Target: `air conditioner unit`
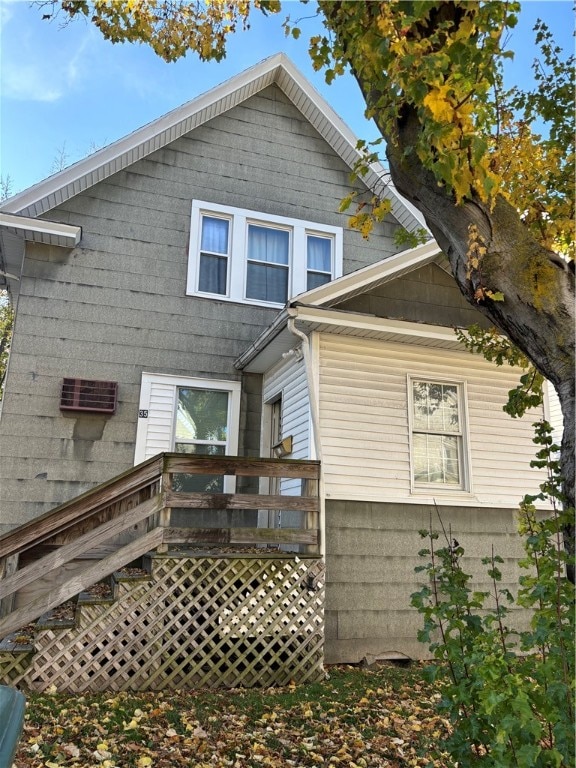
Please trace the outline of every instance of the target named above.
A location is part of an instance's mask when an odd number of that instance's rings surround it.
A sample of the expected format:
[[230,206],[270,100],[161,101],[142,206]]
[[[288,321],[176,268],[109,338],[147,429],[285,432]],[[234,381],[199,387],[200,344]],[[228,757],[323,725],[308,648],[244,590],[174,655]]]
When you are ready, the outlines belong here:
[[118,386],[117,382],[80,379],[76,378],[63,378],[60,405],[60,411],[73,411],[90,412],[106,414],[112,414],[116,412]]

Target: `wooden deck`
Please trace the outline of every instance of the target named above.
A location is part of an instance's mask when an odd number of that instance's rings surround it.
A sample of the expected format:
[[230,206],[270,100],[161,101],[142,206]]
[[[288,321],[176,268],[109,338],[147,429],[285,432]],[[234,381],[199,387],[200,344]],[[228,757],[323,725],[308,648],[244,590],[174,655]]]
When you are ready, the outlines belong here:
[[[0,538],[0,639],[0,681],[42,689],[53,683],[64,690],[141,690],[190,685],[270,685],[284,681],[317,679],[322,674],[324,618],[324,566],[319,553],[319,462],[196,456],[169,453],[159,455]],[[238,526],[201,528],[185,524],[187,513],[192,511],[285,510],[300,512],[301,527],[288,529]],[[46,620],[25,644],[15,642],[18,632],[70,599],[79,602],[73,625],[66,628]],[[184,479],[200,475],[213,477],[237,479],[237,493],[184,492]],[[113,585],[114,599],[107,608],[77,597],[106,578]],[[301,494],[288,496],[258,492],[274,477],[300,480]],[[136,561],[145,567],[148,581],[129,588],[117,575]],[[179,527],[172,526],[172,513],[178,508]]]

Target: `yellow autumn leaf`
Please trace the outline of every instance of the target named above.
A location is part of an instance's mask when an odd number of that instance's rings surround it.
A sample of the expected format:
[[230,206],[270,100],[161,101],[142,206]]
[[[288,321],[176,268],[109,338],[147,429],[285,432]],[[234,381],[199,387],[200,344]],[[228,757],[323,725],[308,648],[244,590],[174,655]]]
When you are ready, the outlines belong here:
[[444,85],[437,88],[433,88],[423,99],[424,106],[428,108],[436,122],[445,122],[450,123],[454,115],[454,108],[447,97],[449,87]]
[[456,197],[457,205],[461,202],[463,198],[469,194],[473,181],[472,173],[468,167],[461,167],[454,176],[453,187]]
[[151,766],[153,762],[151,758],[147,756],[143,756],[138,759],[137,764],[138,768],[146,768],[146,766]]

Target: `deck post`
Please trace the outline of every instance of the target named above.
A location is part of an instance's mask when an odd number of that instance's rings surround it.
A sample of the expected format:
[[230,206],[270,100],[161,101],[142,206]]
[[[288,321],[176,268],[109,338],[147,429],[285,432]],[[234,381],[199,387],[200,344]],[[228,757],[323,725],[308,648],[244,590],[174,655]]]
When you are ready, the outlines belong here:
[[[171,517],[171,508],[165,504],[167,496],[172,490],[172,473],[169,471],[168,460],[165,456],[163,464],[161,485],[162,489],[161,498],[162,496],[162,506],[158,515],[158,526],[165,530],[170,527]],[[168,544],[163,542],[155,548],[158,554],[165,554],[168,552]]]
[[[0,579],[5,579],[15,573],[18,568],[19,554],[13,554],[0,558]],[[0,618],[8,615],[13,609],[15,598],[15,594],[13,593],[0,600]]]
[[[301,496],[315,497],[318,503],[315,511],[309,511],[305,513],[304,527],[306,530],[315,529],[319,532],[319,482],[317,478],[314,479],[303,479],[301,486]],[[318,539],[314,545],[305,545],[303,550],[307,553],[318,553]]]

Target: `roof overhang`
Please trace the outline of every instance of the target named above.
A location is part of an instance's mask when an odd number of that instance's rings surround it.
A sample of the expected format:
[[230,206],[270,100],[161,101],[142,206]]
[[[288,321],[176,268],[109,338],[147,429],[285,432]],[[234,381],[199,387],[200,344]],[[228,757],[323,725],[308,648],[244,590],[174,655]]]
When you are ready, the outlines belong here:
[[298,296],[278,315],[274,321],[235,362],[236,368],[251,372],[263,373],[278,361],[295,343],[295,336],[289,331],[288,320],[293,319],[299,329],[305,333],[320,332],[447,348],[458,348],[459,344],[453,329],[442,326],[388,319],[364,314],[335,309],[334,305],[352,297],[361,294],[431,263],[442,263],[445,258],[434,240],[430,240],[425,244],[406,250]]
[[72,248],[79,244],[82,234],[81,227],[8,213],[0,212],[0,286],[6,286],[14,297],[17,293],[17,284],[20,278],[25,250],[25,242],[35,242],[65,248]]
[[297,329],[309,335],[314,332],[436,348],[449,349],[461,349],[462,345],[458,340],[453,328],[441,326],[382,318],[343,311],[325,307],[298,306],[288,308],[281,313],[274,324],[256,340],[246,352],[236,360],[235,367],[250,373],[263,373],[280,360],[282,355],[301,342],[289,331],[288,322],[292,318]]
[[[351,169],[360,157],[357,147],[357,139],[349,128],[299,71],[285,54],[279,53],[250,68],[200,96],[71,166],[9,199],[0,206],[0,210],[32,216],[40,216],[79,193],[179,138],[201,125],[236,106],[271,85],[276,84]],[[410,203],[402,198],[385,178],[384,169],[375,163],[363,178],[364,183],[376,193],[391,200],[393,217],[408,231],[415,231],[425,226],[422,216]]]
[[82,232],[81,227],[23,216],[0,212],[0,225],[2,229],[22,237],[28,241],[37,242],[67,248],[74,248],[80,241]]

